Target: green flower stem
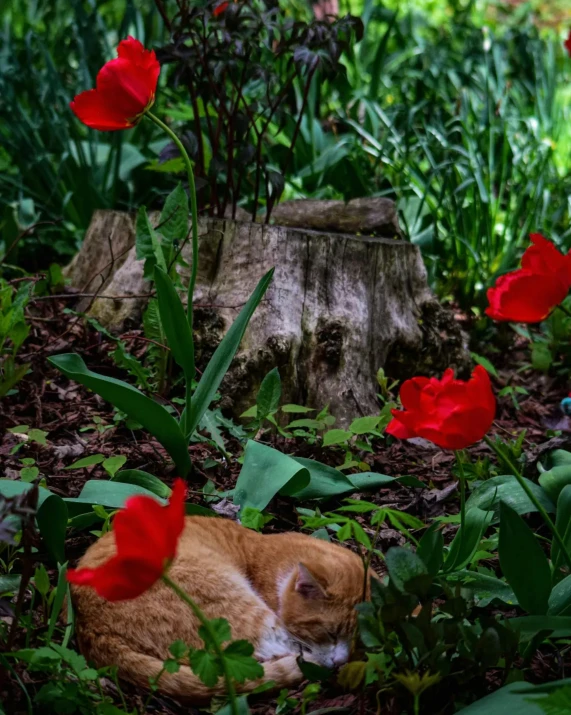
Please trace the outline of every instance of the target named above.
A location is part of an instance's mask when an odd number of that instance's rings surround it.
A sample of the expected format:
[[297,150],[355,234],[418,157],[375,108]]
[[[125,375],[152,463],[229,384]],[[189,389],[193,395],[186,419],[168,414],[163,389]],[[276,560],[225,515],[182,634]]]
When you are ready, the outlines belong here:
[[[187,152],[182,142],[169,126],[162,121],[151,112],[146,112],[146,116],[164,131],[172,140],[180,151],[187,170],[191,207],[192,227],[192,265],[187,297],[187,320],[189,325],[191,336],[193,336],[193,301],[198,269],[198,213],[196,191],[193,171],[191,162]],[[185,403],[186,422],[190,418],[191,410],[192,383],[195,373],[195,358],[193,346],[192,354],[188,356],[190,363],[190,371],[186,386]],[[182,425],[183,430],[190,439],[190,435],[186,433],[186,426]]]
[[459,483],[460,485],[460,527],[462,531],[464,535],[465,519],[465,482],[466,482],[461,452],[459,450],[455,450],[456,458],[460,473]]
[[484,436],[484,440],[497,456],[506,463],[529,499],[538,511],[557,542],[563,555],[570,569],[571,567],[571,556],[566,547],[565,543],[547,512],[529,487],[516,466],[507,455],[503,453],[495,443],[487,436]]
[[196,603],[190,596],[165,574],[163,574],[162,579],[165,584],[175,592],[177,596],[189,606],[208,634],[215,652],[219,659],[223,670],[226,689],[232,715],[239,715],[238,705],[233,681],[227,669],[223,651],[218,641],[217,636],[212,627],[210,622]]

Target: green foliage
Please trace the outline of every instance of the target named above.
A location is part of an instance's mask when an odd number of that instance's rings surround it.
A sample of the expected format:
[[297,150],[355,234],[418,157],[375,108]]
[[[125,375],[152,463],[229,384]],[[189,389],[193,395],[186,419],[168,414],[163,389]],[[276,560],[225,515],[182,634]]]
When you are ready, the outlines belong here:
[[0,277],[0,399],[11,392],[28,371],[30,364],[26,363],[20,364],[16,362],[17,353],[28,336],[30,327],[25,318],[24,310],[29,301],[33,283],[25,281],[15,287]]
[[[86,130],[74,117],[68,105],[76,93],[95,86],[96,74],[106,61],[114,57],[117,41],[135,31],[150,47],[164,36],[159,16],[136,2],[85,3],[80,0],[57,0],[24,5],[8,0],[0,8],[0,171],[0,259],[19,236],[23,234],[7,257],[11,264],[23,265],[31,269],[45,265],[56,256],[73,254],[96,208],[135,207],[139,201],[151,200],[164,185],[161,175],[141,171],[141,167],[156,156],[161,147],[153,147],[154,129],[143,125],[130,132],[103,133]],[[39,221],[48,222],[35,230],[28,230]]]

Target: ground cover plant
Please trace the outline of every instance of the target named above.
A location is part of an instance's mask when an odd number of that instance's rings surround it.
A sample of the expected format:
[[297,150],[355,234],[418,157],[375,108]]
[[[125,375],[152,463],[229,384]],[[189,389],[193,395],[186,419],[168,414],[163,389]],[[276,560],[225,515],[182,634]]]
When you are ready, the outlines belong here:
[[[562,713],[570,711],[571,573],[571,462],[569,372],[571,257],[564,249],[569,235],[569,158],[552,144],[565,141],[566,90],[571,44],[545,38],[525,19],[506,29],[481,30],[467,8],[453,3],[438,43],[428,16],[363,5],[363,41],[353,20],[307,22],[311,8],[298,8],[291,17],[266,4],[210,3],[194,7],[182,0],[171,7],[160,1],[152,17],[127,2],[124,29],[142,19],[153,42],[142,43],[123,32],[116,58],[90,58],[93,79],[74,89],[66,135],[90,128],[88,152],[107,145],[107,169],[88,180],[108,197],[81,210],[129,202],[138,207],[135,246],[153,290],[142,330],[115,335],[75,308],[53,256],[68,251],[84,221],[68,213],[63,187],[82,192],[85,178],[73,176],[61,144],[51,147],[42,165],[63,178],[52,204],[28,176],[39,168],[6,172],[6,185],[16,189],[4,215],[0,260],[0,456],[0,708],[5,712],[183,713],[189,709],[161,694],[161,676],[187,664],[207,686],[222,678],[226,691],[211,713],[415,713]],[[406,234],[426,247],[427,259],[443,260],[435,286],[457,302],[457,318],[471,334],[474,364],[471,375],[417,375],[399,384],[379,370],[379,410],[339,428],[327,405],[283,404],[279,369],[263,375],[255,403],[237,421],[223,414],[218,404],[223,378],[273,274],[264,276],[208,362],[195,364],[193,295],[198,267],[198,206],[223,215],[226,204],[269,213],[277,195],[349,196],[370,193],[369,183],[399,199]],[[168,574],[186,513],[231,518],[256,531],[300,531],[351,547],[380,578],[360,605],[350,661],[336,672],[300,661],[306,681],[296,690],[239,697],[236,686],[261,674],[250,643],[234,640],[225,619],[210,620]],[[136,597],[162,578],[202,622],[203,649],[173,641],[171,653],[145,693],[121,681],[113,667],[94,669],[78,651],[68,582],[87,584],[108,600]],[[162,132],[157,185],[143,189],[121,167],[123,132],[131,129],[145,152]],[[112,528],[117,534],[118,556],[91,572],[73,567],[90,542]],[[232,63],[219,45],[239,43],[242,12],[252,47],[260,34],[260,64]],[[44,241],[55,241],[44,265],[21,256],[44,220],[51,222]],[[232,142],[241,132],[258,157],[240,157],[248,179],[238,191]],[[266,88],[285,80],[284,105],[269,114],[258,81]],[[193,258],[188,286],[182,286],[180,244],[190,240]],[[18,47],[30,17],[23,14],[5,36]],[[154,226],[142,201],[160,196],[161,217]],[[26,200],[39,196],[37,217],[21,222]],[[15,122],[6,125],[10,160],[17,156]],[[88,17],[106,23],[118,17],[93,5]],[[167,84],[152,44],[173,64]],[[23,92],[12,100],[32,112],[37,99]],[[71,19],[56,3],[56,35]],[[473,53],[461,52],[454,38],[460,31]],[[273,50],[277,59],[266,75],[259,72]],[[191,59],[205,71],[187,78]],[[340,74],[326,78],[322,65],[334,65]],[[44,125],[27,139],[51,136]],[[186,78],[184,101],[174,79]],[[208,83],[222,73],[216,96]],[[196,198],[208,184],[209,200]]]

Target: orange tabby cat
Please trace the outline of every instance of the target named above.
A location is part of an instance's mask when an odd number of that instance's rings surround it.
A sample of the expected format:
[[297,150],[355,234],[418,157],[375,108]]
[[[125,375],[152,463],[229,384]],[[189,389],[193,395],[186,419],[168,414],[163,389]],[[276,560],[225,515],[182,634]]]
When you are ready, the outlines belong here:
[[[295,658],[303,651],[304,658],[332,668],[347,662],[356,616],[354,606],[362,600],[364,572],[360,558],[347,549],[301,534],[262,535],[227,520],[207,517],[188,517],[169,576],[195,600],[208,618],[225,617],[231,625],[233,639],[247,639],[254,645],[256,658],[264,665],[264,679],[242,685],[241,692],[251,690],[262,682],[273,680],[278,687],[289,687],[303,680]],[[191,647],[204,647],[197,633],[199,623],[189,608],[161,581],[135,600],[107,603],[89,587],[72,586],[72,594],[75,607],[78,639],[83,654],[98,667],[116,665],[122,678],[147,688],[150,678],[157,676],[173,642],[179,639]],[[213,689],[207,688],[184,664],[178,673],[161,675],[160,691],[197,704],[223,692],[222,681]],[[90,547],[79,563],[79,567],[95,568],[115,554],[114,536],[111,531]]]

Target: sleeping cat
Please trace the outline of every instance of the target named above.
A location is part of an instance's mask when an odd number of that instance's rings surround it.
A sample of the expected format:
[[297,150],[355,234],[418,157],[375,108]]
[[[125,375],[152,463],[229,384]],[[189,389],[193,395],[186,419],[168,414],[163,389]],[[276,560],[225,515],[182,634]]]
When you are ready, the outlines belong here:
[[[304,658],[328,667],[340,666],[348,660],[352,635],[356,619],[355,605],[363,600],[364,570],[360,557],[345,548],[298,533],[262,535],[228,520],[206,517],[188,517],[168,576],[195,600],[208,618],[223,617],[230,622],[233,639],[247,639],[254,645],[256,658],[264,665],[264,679],[238,686],[242,693],[251,690],[262,682],[275,681],[277,687],[290,687],[304,679],[295,660],[302,651]],[[121,677],[142,687],[149,687],[149,678],[157,676],[173,642],[179,639],[191,647],[204,647],[197,634],[198,622],[189,608],[161,581],[135,600],[109,602],[104,600],[88,587],[72,586],[78,639],[83,655],[98,667],[117,665]],[[222,681],[210,690],[187,667],[183,665],[178,673],[162,675],[159,684],[161,692],[191,702],[200,703],[223,691]],[[109,532],[89,548],[78,567],[96,567],[115,554],[114,532]]]

